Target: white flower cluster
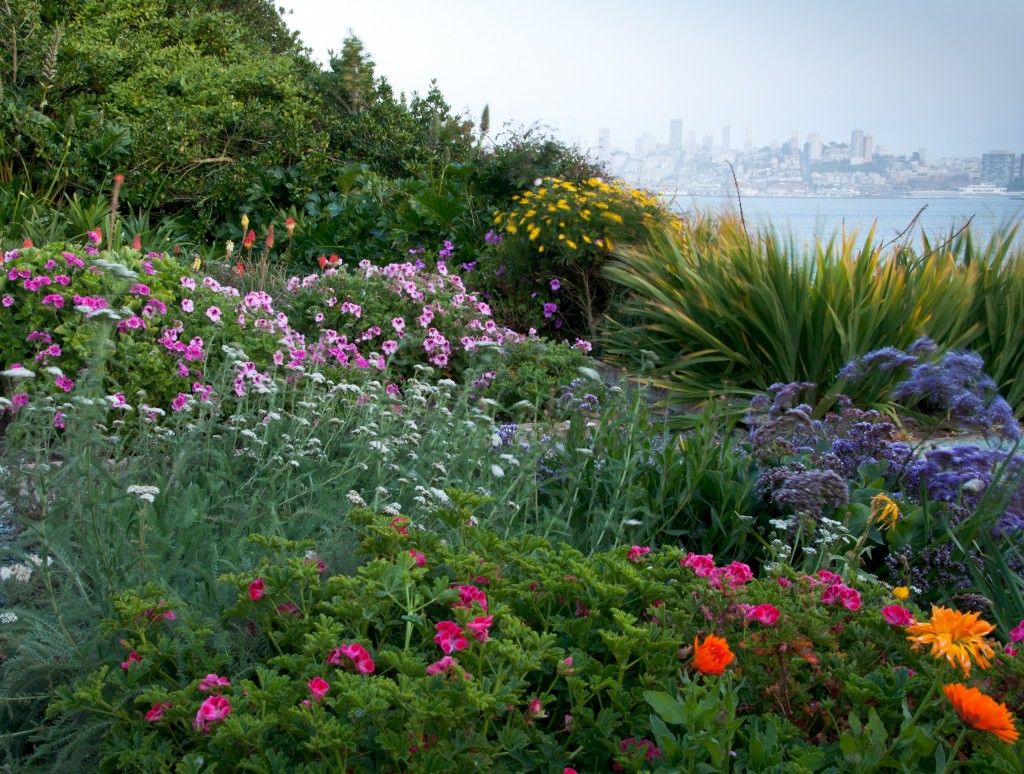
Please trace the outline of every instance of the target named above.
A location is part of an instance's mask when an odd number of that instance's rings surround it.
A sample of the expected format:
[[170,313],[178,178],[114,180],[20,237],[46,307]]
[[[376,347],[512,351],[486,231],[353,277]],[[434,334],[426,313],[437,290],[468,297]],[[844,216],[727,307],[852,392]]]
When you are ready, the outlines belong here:
[[149,503],[153,503],[156,495],[160,493],[159,487],[144,485],[130,485],[127,489],[127,493],[136,495],[140,501],[144,501]]

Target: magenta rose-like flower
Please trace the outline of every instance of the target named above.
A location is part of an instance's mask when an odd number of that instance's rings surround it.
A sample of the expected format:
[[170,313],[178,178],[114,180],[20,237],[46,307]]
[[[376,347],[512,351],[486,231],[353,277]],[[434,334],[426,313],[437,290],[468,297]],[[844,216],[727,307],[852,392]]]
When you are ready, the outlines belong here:
[[199,691],[206,693],[213,692],[224,687],[230,687],[231,684],[229,678],[221,677],[214,673],[209,673],[201,680],[197,687]]
[[204,733],[208,732],[210,724],[221,721],[231,713],[232,707],[229,699],[218,694],[207,698],[200,706],[194,720],[193,726],[196,730]]
[[308,681],[307,685],[313,700],[318,701],[322,700],[327,694],[330,688],[329,683],[321,677],[317,676]]
[[627,556],[628,560],[635,563],[640,561],[643,557],[651,552],[651,548],[647,546],[634,545],[629,548]]
[[489,615],[487,616],[478,616],[467,622],[466,627],[477,640],[481,642],[486,642],[489,637],[489,629],[493,622],[493,617]]
[[752,607],[747,613],[747,618],[758,622],[767,626],[774,625],[777,621],[780,615],[779,611],[775,606],[765,603]]
[[446,620],[439,622],[435,625],[436,633],[434,641],[446,655],[465,649],[468,643],[460,626],[454,621]]
[[899,605],[891,605],[881,609],[882,614],[887,623],[894,626],[908,626],[914,624],[914,619],[911,613],[905,608]]
[[248,592],[249,598],[253,601],[258,601],[264,595],[265,589],[265,585],[262,578],[257,578],[248,584]]

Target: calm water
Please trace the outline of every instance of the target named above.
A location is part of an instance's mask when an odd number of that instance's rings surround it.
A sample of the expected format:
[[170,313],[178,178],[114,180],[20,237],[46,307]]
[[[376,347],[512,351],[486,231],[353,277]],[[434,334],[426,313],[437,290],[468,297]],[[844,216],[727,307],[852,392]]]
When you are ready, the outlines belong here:
[[[915,228],[915,241],[923,228],[931,235],[940,234],[949,235],[950,228],[959,229],[969,216],[974,216],[971,226],[974,236],[985,240],[999,227],[1017,217],[1024,217],[1024,200],[1016,200],[1006,197],[965,196],[961,197],[879,198],[746,197],[742,197],[744,215],[749,226],[772,225],[784,234],[791,234],[800,242],[808,241],[816,236],[829,236],[844,229],[865,234],[874,223],[877,239],[890,240],[903,231],[921,207],[927,205]],[[673,203],[681,211],[736,209],[736,198],[698,196],[681,197]],[[1024,240],[1024,234],[1018,234],[1018,241]]]

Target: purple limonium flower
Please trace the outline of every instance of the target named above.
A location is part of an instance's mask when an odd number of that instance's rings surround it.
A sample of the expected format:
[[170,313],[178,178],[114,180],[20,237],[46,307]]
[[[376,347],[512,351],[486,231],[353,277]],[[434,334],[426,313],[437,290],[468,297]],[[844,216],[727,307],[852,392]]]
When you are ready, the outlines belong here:
[[543,303],[543,313],[545,318],[550,318],[557,312],[558,306],[556,303],[548,302]]
[[484,237],[486,244],[496,245],[502,242],[503,238],[502,234],[496,233],[493,229],[489,229],[486,233]]
[[560,290],[561,284],[559,278],[552,278],[550,282],[550,287],[552,292],[556,292]]

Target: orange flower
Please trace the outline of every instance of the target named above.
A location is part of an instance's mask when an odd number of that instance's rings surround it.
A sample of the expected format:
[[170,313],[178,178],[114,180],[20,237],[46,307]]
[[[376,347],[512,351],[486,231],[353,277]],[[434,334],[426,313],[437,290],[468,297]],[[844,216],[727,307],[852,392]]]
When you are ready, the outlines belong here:
[[255,241],[256,235],[254,230],[249,230],[244,237],[242,244],[245,249],[251,249]]
[[701,673],[715,675],[722,674],[726,666],[732,662],[735,657],[725,639],[714,635],[708,635],[702,644],[697,643],[699,638],[695,637],[694,646],[693,666]]
[[296,223],[295,219],[291,217],[288,217],[285,222],[286,229],[289,239],[292,236]]
[[981,668],[987,668],[992,663],[988,660],[994,655],[994,648],[984,637],[993,631],[995,626],[979,619],[979,613],[962,613],[958,611],[933,605],[931,621],[913,624],[906,629],[908,638],[917,652],[922,646],[930,646],[932,655],[946,658],[951,666],[959,666],[968,677],[973,660]]
[[942,689],[963,723],[977,730],[989,732],[1003,741],[1012,744],[1017,740],[1019,734],[1015,727],[1013,715],[1004,704],[996,701],[975,688],[960,684],[949,684]]

